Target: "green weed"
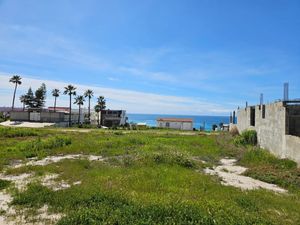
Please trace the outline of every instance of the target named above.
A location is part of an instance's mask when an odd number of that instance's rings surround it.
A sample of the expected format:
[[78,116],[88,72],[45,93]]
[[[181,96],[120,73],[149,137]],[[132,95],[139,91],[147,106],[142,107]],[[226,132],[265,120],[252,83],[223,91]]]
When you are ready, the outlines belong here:
[[0,137],[5,137],[9,138],[16,137],[23,137],[34,136],[38,136],[38,132],[36,130],[32,129],[20,128],[16,128],[4,127],[0,126]]

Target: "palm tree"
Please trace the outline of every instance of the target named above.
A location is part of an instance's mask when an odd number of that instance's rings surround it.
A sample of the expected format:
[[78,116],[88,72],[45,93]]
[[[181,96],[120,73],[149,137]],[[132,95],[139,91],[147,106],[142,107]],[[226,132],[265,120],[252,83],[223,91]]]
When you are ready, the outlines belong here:
[[100,107],[97,103],[97,105],[95,105],[94,109],[97,114],[98,114],[97,119],[98,128],[100,125],[99,117],[100,115],[99,114],[101,110],[100,111]]
[[17,86],[22,84],[21,79],[23,78],[19,77],[21,76],[15,75],[11,77],[9,81],[10,82],[15,84],[14,95],[13,94],[12,108],[12,112],[14,109],[15,96],[16,94]]
[[25,105],[27,97],[26,95],[21,95],[19,99],[20,99],[20,101],[23,105],[23,112],[25,109]]
[[62,94],[69,95],[69,128],[71,125],[71,109],[72,99],[72,95],[76,95],[76,87],[73,86],[73,85],[69,85],[66,87],[64,87],[65,89],[64,93]]
[[76,97],[75,100],[74,104],[77,104],[79,107],[79,113],[78,120],[78,124],[80,124],[80,120],[81,110],[81,105],[83,105],[85,100],[83,95],[80,95]]
[[84,97],[88,97],[89,102],[88,103],[88,119],[90,123],[90,101],[94,94],[92,90],[89,89],[85,91],[84,96]]
[[52,92],[52,96],[55,97],[54,106],[54,112],[56,112],[56,104],[57,96],[58,98],[60,94],[60,90],[58,89],[53,89]]
[[99,107],[99,108],[101,115],[101,119],[100,124],[101,126],[103,122],[102,115],[102,109],[103,111],[106,107],[106,101],[104,97],[105,96],[99,96],[97,99],[97,104]]

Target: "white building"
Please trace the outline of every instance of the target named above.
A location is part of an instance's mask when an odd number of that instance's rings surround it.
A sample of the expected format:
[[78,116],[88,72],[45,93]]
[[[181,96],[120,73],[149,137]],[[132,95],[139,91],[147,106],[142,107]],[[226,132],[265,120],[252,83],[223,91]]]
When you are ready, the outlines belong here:
[[163,128],[167,128],[183,130],[193,130],[193,121],[192,119],[180,118],[161,118],[157,119],[157,127]]
[[125,110],[102,110],[101,113],[97,114],[99,113],[93,112],[91,115],[91,123],[93,124],[97,124],[99,119],[99,124],[100,122],[103,126],[110,127],[124,125],[127,123],[127,119],[126,112]]

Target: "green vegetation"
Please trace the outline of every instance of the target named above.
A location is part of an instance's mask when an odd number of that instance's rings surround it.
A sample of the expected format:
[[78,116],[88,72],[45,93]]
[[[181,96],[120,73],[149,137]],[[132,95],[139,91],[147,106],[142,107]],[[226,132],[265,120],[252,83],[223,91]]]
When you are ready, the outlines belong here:
[[2,190],[6,188],[10,185],[11,182],[9,181],[0,179],[0,190]]
[[3,113],[4,112],[0,112],[0,123],[5,121],[6,119]]
[[243,132],[242,132],[241,136],[237,136],[234,141],[236,143],[234,144],[243,145],[257,145],[257,134],[255,130],[248,130]]
[[19,128],[9,128],[1,127],[0,125],[0,137],[10,137],[8,138],[16,137],[22,137],[33,136],[37,136],[38,134],[38,132],[37,131],[33,129]]
[[[11,204],[19,208],[28,208],[34,211],[47,204],[51,212],[60,213],[66,215],[57,223],[61,225],[72,224],[300,224],[300,201],[299,170],[293,161],[278,159],[266,151],[250,145],[245,146],[235,145],[232,136],[223,133],[207,135],[191,132],[182,133],[181,131],[159,130],[130,131],[98,130],[92,129],[88,132],[70,132],[60,129],[42,129],[37,131],[39,135],[35,136],[8,138],[2,138],[0,143],[2,164],[11,160],[24,159],[30,155],[42,158],[48,155],[73,154],[78,153],[100,155],[104,157],[105,161],[89,161],[85,159],[65,160],[44,166],[30,166],[9,169],[6,173],[12,174],[33,173],[38,177],[48,173],[59,174],[58,181],[62,180],[70,184],[77,181],[81,181],[80,185],[74,185],[67,189],[55,191],[42,185],[36,180],[29,184],[26,190],[20,191],[9,189],[15,198]],[[288,189],[290,194],[278,194],[264,190],[243,191],[237,188],[222,185],[219,178],[202,173],[202,169],[216,165],[222,157],[233,157],[239,159],[238,163],[249,168],[246,173],[250,176],[273,183]]]
[[279,159],[265,150],[256,148],[249,150],[245,153],[243,159],[242,157],[241,163],[247,165],[251,165],[250,169],[244,174],[269,183],[273,183],[286,188],[297,190],[299,190],[300,186],[300,169],[297,168],[297,164],[295,162],[288,159]]

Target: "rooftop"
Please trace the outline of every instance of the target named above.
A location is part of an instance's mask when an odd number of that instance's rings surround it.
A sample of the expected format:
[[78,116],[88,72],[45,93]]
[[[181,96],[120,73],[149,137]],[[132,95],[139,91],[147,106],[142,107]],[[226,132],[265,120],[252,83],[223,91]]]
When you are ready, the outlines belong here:
[[193,119],[187,118],[158,118],[157,121],[168,122],[193,122]]

